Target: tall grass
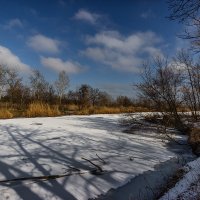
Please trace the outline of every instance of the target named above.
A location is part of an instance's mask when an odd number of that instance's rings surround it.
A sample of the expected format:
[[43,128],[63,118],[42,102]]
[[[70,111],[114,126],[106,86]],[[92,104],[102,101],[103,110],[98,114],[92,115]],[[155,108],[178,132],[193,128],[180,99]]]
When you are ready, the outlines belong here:
[[47,104],[35,102],[35,103],[30,104],[28,108],[25,112],[25,116],[28,117],[48,117],[57,116],[61,115],[60,110],[59,112],[58,106],[50,106]]
[[62,107],[57,105],[51,106],[48,104],[43,103],[39,102],[35,102],[28,105],[24,105],[24,106],[20,108],[15,105],[1,104],[0,102],[0,119],[6,119],[16,117],[50,117],[64,115],[70,115],[72,114],[77,115],[81,115],[102,114],[113,114],[128,113],[141,112],[150,111],[146,109],[141,107],[136,107],[132,106],[126,107],[120,106],[122,107],[110,106],[93,106],[86,108],[80,110],[79,106],[74,104],[70,104],[62,105]]
[[136,112],[147,111],[143,108],[142,110],[142,108],[130,107],[110,107],[102,106],[100,107],[92,107],[80,110],[75,111],[74,114],[82,115],[93,114],[114,114],[127,113],[131,113]]
[[0,119],[6,119],[13,118],[13,114],[10,112],[11,111],[6,108],[1,108],[0,111]]

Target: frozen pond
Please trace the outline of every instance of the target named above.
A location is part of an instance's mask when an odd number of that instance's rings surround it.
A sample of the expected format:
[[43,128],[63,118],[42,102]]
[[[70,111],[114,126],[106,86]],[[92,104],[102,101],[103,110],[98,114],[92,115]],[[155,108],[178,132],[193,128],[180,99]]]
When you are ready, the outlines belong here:
[[[94,115],[90,116],[69,116],[50,118],[26,118],[4,120],[0,120],[0,141],[1,145],[0,158],[0,180],[6,180],[16,178],[24,177],[72,173],[72,175],[56,179],[48,180],[37,180],[19,181],[8,183],[0,183],[0,199],[32,199],[37,200],[46,199],[65,199],[69,200],[73,199],[84,200],[97,197],[108,192],[111,188],[115,189],[126,184],[132,179],[138,175],[150,170],[154,170],[154,167],[177,157],[176,151],[170,149],[160,138],[156,137],[157,134],[152,131],[141,130],[135,134],[127,134],[123,132],[123,129],[118,122],[124,116],[120,115]],[[102,168],[104,172],[102,175],[97,175],[90,172],[96,167],[88,161],[91,161]]]

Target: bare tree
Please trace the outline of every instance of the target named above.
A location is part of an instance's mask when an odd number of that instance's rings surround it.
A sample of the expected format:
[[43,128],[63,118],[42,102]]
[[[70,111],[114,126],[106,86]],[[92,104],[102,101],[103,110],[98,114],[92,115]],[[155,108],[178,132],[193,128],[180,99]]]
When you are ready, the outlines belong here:
[[110,96],[107,92],[103,91],[100,91],[98,98],[98,102],[97,105],[100,106],[110,106],[113,102],[113,98],[112,100],[111,94]]
[[93,106],[96,106],[98,103],[100,92],[101,91],[97,88],[90,88],[90,98]]
[[178,113],[178,107],[180,106],[181,102],[181,98],[182,92],[181,94],[182,75],[177,69],[175,70],[171,67],[167,60],[162,59],[160,58],[156,58],[152,64],[148,63],[144,64],[144,69],[145,67],[144,73],[142,77],[143,81],[139,84],[137,86],[139,90],[141,93],[141,95],[150,101],[156,106],[157,110],[166,113],[164,114],[169,114],[174,120],[174,125],[179,129],[183,129],[183,124],[180,117]]
[[179,36],[185,39],[189,39],[191,42],[194,49],[199,52],[200,42],[200,1],[198,0],[168,0],[169,9],[171,12],[169,17],[171,20],[175,20],[178,21],[186,26],[185,29],[184,33],[183,33]]
[[58,76],[58,80],[55,81],[55,86],[57,93],[59,97],[59,103],[61,104],[62,99],[64,95],[65,94],[67,89],[69,86],[69,78],[65,71],[61,71]]
[[200,108],[200,68],[199,64],[194,62],[194,59],[188,51],[183,51],[183,50],[179,52],[174,60],[176,64],[177,67],[181,68],[182,71],[184,76],[183,89],[183,94],[184,100],[188,108],[189,108],[191,112],[193,117],[197,120],[198,116],[198,112]]
[[6,68],[4,66],[0,65],[0,100],[2,98],[4,89],[6,84]]
[[89,85],[85,84],[83,84],[78,90],[78,95],[79,109],[86,108],[90,106],[91,102],[90,95],[91,87]]
[[131,99],[126,96],[118,96],[116,100],[116,103],[120,106],[128,107],[129,106],[133,105],[132,101],[131,100]]
[[67,95],[67,101],[69,104],[73,104],[78,105],[79,103],[79,96],[78,91],[74,91],[70,90]]
[[50,103],[51,104],[56,104],[57,100],[57,96],[56,95],[54,86],[51,84],[49,84],[48,87],[46,95],[46,102]]
[[23,86],[22,82],[22,78],[20,78],[16,70],[12,69],[8,69],[6,70],[7,74],[7,78],[6,76],[7,84],[7,96],[9,97],[10,101],[10,103],[19,102],[21,102],[22,96],[22,90]]
[[30,84],[32,92],[32,93],[34,100],[41,101],[43,101],[45,98],[45,94],[47,93],[49,84],[47,82],[42,74],[37,70],[33,70],[33,71],[30,77]]

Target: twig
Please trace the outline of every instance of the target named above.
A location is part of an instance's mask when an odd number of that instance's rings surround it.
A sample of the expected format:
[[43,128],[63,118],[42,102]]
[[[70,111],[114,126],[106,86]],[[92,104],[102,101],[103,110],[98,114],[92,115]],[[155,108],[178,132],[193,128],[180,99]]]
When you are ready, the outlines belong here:
[[103,172],[102,168],[98,165],[94,163],[88,159],[87,159],[83,157],[82,158],[82,159],[87,161],[97,168],[97,169],[99,172]]
[[30,177],[26,177],[16,178],[4,180],[0,180],[0,184],[3,183],[8,183],[20,181],[36,180],[46,180],[55,179],[68,176],[75,175],[85,174],[86,173],[90,171],[76,171],[78,172],[63,173],[65,174],[52,175],[38,176]]
[[106,161],[103,159],[96,153],[96,156],[101,160],[103,164],[106,164]]

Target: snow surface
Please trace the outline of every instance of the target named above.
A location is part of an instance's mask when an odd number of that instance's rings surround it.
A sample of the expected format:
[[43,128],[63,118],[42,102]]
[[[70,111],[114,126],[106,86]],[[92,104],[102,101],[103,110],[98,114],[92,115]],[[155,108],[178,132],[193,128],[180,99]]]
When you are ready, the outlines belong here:
[[184,168],[185,171],[187,172],[179,182],[171,189],[162,197],[161,196],[160,200],[179,200],[177,199],[186,200],[191,200],[189,199],[195,200],[199,200],[200,196],[200,158],[197,159],[187,164]]
[[[134,134],[129,134],[123,133],[123,127],[119,126],[119,120],[124,116],[120,115],[93,115],[91,116],[69,116],[49,118],[24,118],[4,120],[0,120],[0,143],[1,147],[0,154],[0,180],[5,180],[14,178],[55,174],[62,174],[68,171],[72,167],[80,169],[84,174],[65,177],[54,180],[42,181],[28,181],[5,184],[0,183],[0,199],[32,199],[36,200],[61,199],[65,199],[69,200],[73,199],[84,200],[91,198],[96,198],[99,194],[104,194],[112,188],[117,188],[125,184],[136,176],[150,170],[154,170],[154,166],[177,156],[176,154],[169,150],[162,140],[156,137],[156,133],[149,131],[139,131]],[[101,166],[106,173],[98,176],[88,172],[95,167],[81,158],[83,157]],[[96,155],[96,154],[105,160],[105,165]]]

